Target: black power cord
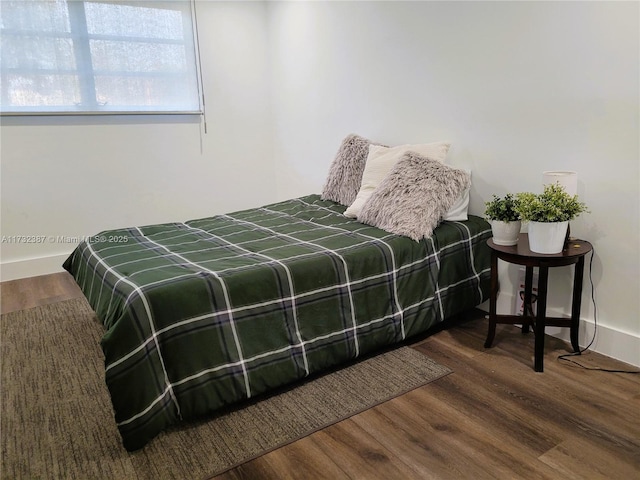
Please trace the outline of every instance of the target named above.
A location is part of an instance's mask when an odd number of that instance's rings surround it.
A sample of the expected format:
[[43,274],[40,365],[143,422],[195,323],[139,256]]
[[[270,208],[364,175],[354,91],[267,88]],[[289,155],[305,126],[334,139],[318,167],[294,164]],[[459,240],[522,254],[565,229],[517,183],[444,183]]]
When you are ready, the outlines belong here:
[[640,374],[640,371],[611,369],[607,369],[598,367],[588,367],[572,359],[571,357],[579,356],[590,348],[595,341],[597,329],[597,310],[595,296],[595,289],[592,274],[592,266],[595,253],[595,249],[592,249],[589,265],[589,276],[591,288],[591,298],[594,310],[594,330],[592,338],[588,345],[584,349],[580,349],[576,352],[561,355],[556,359],[566,361],[574,364],[586,370],[598,371],[614,373],[619,373]]

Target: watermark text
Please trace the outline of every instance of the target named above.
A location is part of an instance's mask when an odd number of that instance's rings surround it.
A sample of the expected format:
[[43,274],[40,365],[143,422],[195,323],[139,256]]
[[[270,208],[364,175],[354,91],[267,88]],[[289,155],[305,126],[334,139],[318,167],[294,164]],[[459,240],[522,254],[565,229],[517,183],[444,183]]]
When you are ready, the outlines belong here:
[[1,244],[78,244],[83,242],[92,243],[128,243],[129,237],[125,235],[110,235],[98,234],[100,235],[86,236],[45,235],[1,235]]

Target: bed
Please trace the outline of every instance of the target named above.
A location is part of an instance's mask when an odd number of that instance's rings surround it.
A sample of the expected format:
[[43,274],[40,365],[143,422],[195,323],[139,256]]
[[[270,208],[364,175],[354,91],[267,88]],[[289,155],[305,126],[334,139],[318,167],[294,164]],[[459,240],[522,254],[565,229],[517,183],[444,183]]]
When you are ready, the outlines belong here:
[[418,242],[344,217],[344,206],[314,194],[257,208],[196,220],[106,231],[79,244],[63,265],[74,277],[106,330],[101,343],[105,358],[105,376],[124,447],[130,451],[141,448],[169,426],[204,415],[292,383],[429,330],[451,316],[482,303],[488,297],[489,259],[485,240],[490,237],[490,227],[482,218],[469,216],[467,221],[442,222],[431,237]]

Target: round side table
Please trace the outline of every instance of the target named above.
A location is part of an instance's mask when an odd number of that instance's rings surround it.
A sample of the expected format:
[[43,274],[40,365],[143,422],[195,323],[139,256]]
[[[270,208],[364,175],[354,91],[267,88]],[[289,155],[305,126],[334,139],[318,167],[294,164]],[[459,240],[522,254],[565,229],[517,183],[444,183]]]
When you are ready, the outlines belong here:
[[[491,274],[489,328],[484,347],[491,348],[495,336],[496,324],[522,324],[522,333],[527,333],[532,325],[535,335],[534,358],[534,371],[543,372],[545,326],[569,327],[571,343],[574,351],[579,351],[578,337],[585,255],[592,250],[592,244],[583,240],[571,240],[565,250],[557,254],[543,254],[532,252],[529,247],[528,234],[520,233],[517,245],[511,246],[498,246],[490,238],[487,243],[491,251]],[[525,280],[524,309],[523,316],[513,315],[498,315],[496,311],[498,290],[498,259],[526,267]],[[571,318],[547,317],[546,312],[548,273],[549,268],[564,266],[575,265],[574,272]],[[537,315],[534,316],[532,306],[533,267],[539,269],[538,286]]]

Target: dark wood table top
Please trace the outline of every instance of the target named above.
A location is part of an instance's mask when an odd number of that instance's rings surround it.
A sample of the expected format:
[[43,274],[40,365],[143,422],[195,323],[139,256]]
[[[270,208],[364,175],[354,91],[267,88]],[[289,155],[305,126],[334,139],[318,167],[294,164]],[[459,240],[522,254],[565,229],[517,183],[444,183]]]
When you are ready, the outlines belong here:
[[545,254],[532,252],[529,247],[528,233],[520,233],[517,244],[512,246],[504,246],[495,244],[491,238],[487,242],[489,248],[496,252],[499,258],[509,262],[529,266],[560,266],[573,264],[583,257],[593,249],[592,245],[586,240],[575,239],[571,239],[568,244],[568,248],[559,253],[553,254]]

